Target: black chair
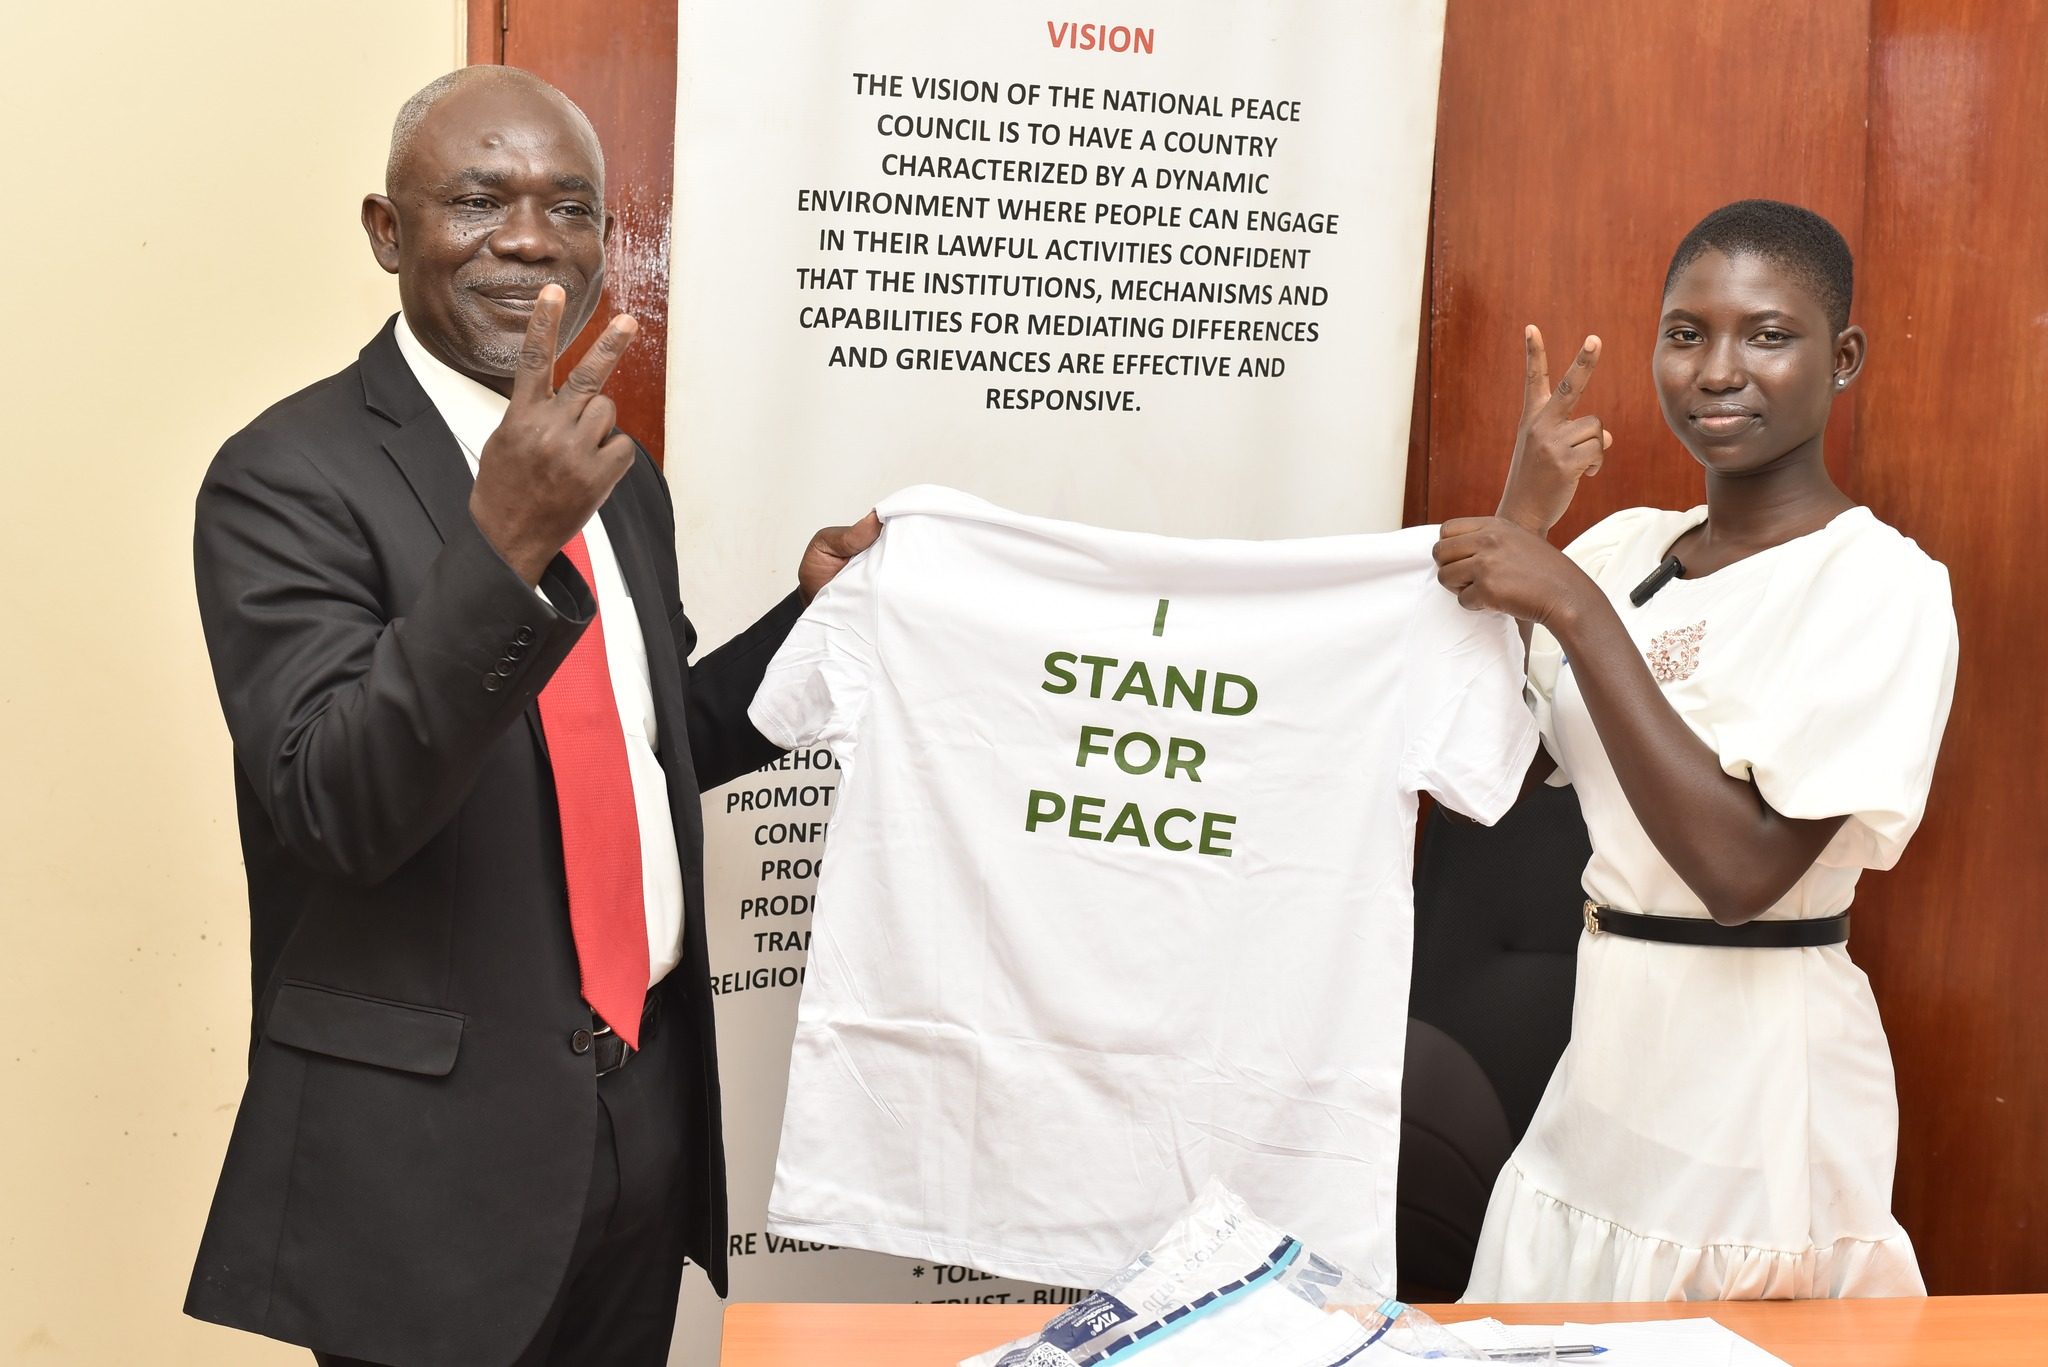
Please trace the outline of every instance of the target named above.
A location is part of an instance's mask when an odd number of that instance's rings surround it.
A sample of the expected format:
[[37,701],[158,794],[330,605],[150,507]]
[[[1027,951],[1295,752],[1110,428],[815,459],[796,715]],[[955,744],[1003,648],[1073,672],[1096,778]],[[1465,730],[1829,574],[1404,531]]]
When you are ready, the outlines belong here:
[[1415,950],[1404,1086],[1396,1239],[1401,1294],[1405,1299],[1454,1300],[1467,1283],[1488,1196],[1501,1166],[1527,1127],[1569,1035],[1581,904],[1581,877],[1591,849],[1573,792],[1538,786],[1494,827],[1482,827],[1433,809],[1425,824],[1415,872]]

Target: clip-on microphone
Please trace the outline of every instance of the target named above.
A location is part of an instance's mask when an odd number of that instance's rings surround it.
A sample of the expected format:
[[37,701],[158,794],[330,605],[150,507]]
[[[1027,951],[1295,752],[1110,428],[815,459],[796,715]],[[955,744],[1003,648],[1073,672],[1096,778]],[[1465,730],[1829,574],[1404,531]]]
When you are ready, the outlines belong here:
[[1641,607],[1666,584],[1684,572],[1684,567],[1676,555],[1670,555],[1629,593],[1630,601],[1635,607]]

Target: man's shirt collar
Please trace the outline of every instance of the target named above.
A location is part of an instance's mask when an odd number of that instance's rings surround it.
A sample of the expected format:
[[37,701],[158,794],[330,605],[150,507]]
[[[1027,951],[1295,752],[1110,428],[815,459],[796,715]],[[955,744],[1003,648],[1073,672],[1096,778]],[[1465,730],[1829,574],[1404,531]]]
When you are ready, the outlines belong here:
[[401,311],[395,327],[395,339],[405,361],[462,448],[474,474],[485,443],[501,423],[510,400],[438,359],[418,340]]

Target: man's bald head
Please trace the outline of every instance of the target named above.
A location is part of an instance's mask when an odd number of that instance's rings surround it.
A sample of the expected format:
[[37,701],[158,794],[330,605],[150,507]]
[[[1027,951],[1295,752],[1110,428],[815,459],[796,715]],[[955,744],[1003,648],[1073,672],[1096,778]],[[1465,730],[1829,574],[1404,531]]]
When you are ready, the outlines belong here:
[[604,282],[606,245],[612,221],[603,204],[603,156],[590,121],[564,94],[525,70],[476,65],[437,79],[407,102],[394,124],[385,194],[365,196],[362,220],[379,264],[397,275],[405,320],[423,345],[440,360],[504,393],[509,386],[539,291],[553,283],[566,292],[557,341],[567,346],[597,308]]
[[586,136],[599,173],[599,190],[601,195],[604,164],[601,145],[593,125],[583,111],[556,87],[530,72],[519,68],[492,64],[481,64],[456,69],[435,79],[407,100],[394,121],[387,159],[384,193],[396,196],[408,171],[421,129],[443,101],[456,94],[489,92],[502,97],[524,97],[553,104]]

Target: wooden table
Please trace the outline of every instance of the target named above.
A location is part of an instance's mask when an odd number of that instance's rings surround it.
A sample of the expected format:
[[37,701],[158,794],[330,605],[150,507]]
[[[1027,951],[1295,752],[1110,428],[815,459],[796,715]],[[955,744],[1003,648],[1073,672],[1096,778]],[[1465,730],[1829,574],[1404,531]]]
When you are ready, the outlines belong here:
[[[1613,1322],[1709,1316],[1797,1367],[2048,1367],[2048,1295],[1890,1300],[1423,1307],[1444,1322],[1490,1316],[1512,1323]],[[960,1359],[1031,1332],[1057,1312],[1057,1307],[1018,1305],[867,1305],[754,1303],[730,1305],[725,1312],[722,1367],[949,1367]]]

